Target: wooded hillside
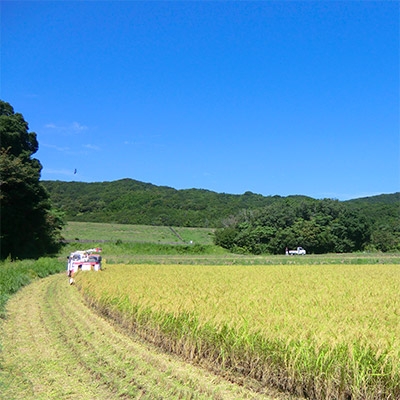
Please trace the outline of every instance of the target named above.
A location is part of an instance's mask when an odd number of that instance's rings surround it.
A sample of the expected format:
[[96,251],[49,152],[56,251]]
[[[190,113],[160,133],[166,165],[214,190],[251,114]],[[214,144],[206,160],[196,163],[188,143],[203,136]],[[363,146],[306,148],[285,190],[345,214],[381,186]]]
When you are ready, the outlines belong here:
[[382,195],[346,201],[341,201],[329,199],[319,200],[304,196],[264,196],[250,192],[239,195],[226,194],[200,189],[177,190],[170,187],[153,185],[130,179],[123,179],[119,181],[87,183],[81,182],[41,181],[49,193],[54,206],[64,212],[67,220],[71,221],[117,223],[168,226],[220,228],[219,235],[219,244],[228,248],[240,248],[244,251],[253,252],[280,252],[282,245],[307,245],[314,252],[363,250],[369,246],[375,249],[385,251],[400,249],[400,193]]
[[203,227],[216,227],[221,226],[221,220],[235,214],[242,209],[255,209],[265,206],[283,198],[279,196],[267,197],[249,192],[239,195],[221,193],[200,189],[177,190],[171,187],[159,186],[130,179],[123,179],[119,181],[87,183],[81,182],[41,181],[50,194],[54,206],[65,212],[67,220],[76,221],[126,223],[134,224]]

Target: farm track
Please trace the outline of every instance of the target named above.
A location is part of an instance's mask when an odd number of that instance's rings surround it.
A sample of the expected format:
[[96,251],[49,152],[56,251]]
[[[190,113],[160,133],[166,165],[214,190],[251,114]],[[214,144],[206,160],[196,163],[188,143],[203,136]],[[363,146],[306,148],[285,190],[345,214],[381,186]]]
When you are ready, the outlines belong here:
[[279,398],[254,393],[249,389],[233,384],[202,369],[183,362],[173,356],[167,355],[127,335],[87,307],[77,289],[68,285],[65,274],[59,274],[34,282],[21,290],[8,302],[7,319],[1,322],[0,398],[5,400],[18,399],[127,399],[131,398],[150,399],[265,399]]

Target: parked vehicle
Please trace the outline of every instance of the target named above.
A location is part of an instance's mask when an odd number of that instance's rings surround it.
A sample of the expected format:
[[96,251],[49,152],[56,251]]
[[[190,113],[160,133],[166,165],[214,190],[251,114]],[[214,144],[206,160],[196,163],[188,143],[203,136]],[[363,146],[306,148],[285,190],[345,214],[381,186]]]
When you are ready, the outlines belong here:
[[288,253],[290,255],[304,255],[306,254],[306,250],[301,247],[297,247],[297,249],[295,250],[289,250]]

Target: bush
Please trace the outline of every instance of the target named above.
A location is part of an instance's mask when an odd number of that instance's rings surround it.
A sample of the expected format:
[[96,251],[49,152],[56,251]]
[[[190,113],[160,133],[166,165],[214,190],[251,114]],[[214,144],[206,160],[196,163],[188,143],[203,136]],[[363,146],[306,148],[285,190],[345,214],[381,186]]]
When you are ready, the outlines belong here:
[[9,259],[0,263],[0,318],[5,318],[5,306],[10,296],[18,291],[22,287],[27,285],[36,279],[43,278],[49,275],[61,272],[66,268],[64,263],[54,258],[41,258],[37,260],[11,261]]

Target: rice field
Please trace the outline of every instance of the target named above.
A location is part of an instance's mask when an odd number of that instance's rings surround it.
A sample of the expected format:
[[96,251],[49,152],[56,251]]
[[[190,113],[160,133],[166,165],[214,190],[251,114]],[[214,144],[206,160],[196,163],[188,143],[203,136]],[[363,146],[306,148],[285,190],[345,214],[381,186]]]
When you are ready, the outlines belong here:
[[77,277],[77,285],[91,304],[126,327],[166,350],[225,374],[229,374],[238,381],[244,377],[254,378],[260,385],[269,385],[297,395],[318,399],[400,399],[400,266],[395,264],[381,265],[230,265],[121,265],[107,265],[101,273],[80,273]]

